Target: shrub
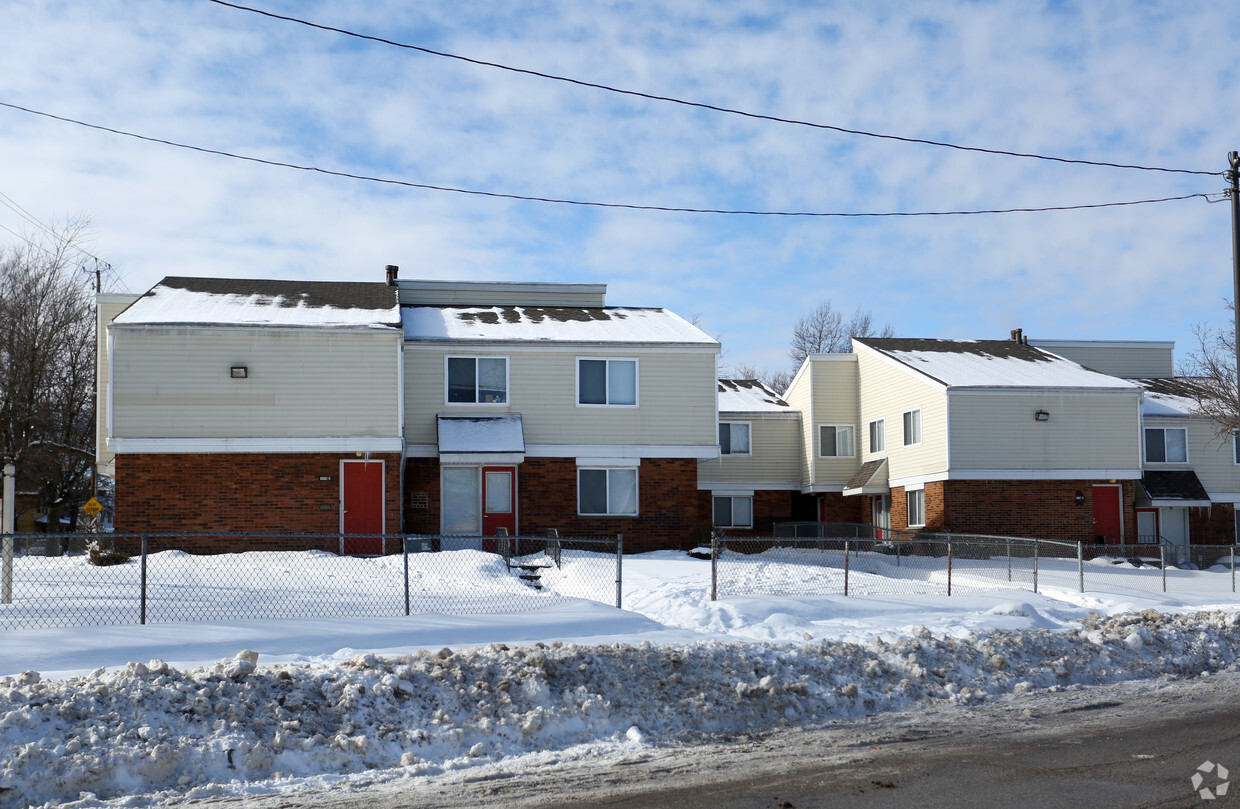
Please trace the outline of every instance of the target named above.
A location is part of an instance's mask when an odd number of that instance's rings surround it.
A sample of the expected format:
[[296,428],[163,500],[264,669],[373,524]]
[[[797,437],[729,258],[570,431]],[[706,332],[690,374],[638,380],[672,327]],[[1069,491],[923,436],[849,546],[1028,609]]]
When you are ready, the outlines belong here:
[[106,547],[98,540],[92,540],[88,546],[88,554],[91,564],[98,566],[106,566],[122,564],[130,560],[129,556],[110,547]]

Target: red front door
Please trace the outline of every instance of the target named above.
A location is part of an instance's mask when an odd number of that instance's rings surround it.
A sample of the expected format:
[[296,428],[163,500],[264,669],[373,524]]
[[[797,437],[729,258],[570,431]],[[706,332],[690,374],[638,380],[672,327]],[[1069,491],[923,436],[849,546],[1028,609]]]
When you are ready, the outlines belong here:
[[505,528],[508,536],[517,536],[516,489],[516,467],[482,467],[483,503],[482,530],[483,536],[495,536],[499,533],[498,529]]
[[1092,490],[1093,516],[1093,533],[1096,544],[1120,544],[1122,539],[1121,504],[1121,487],[1117,485],[1093,485]]
[[[342,461],[342,500],[341,531],[347,535],[379,535],[384,533],[384,464],[380,461],[347,461]],[[378,554],[383,552],[383,544],[380,536],[345,538],[345,553],[356,554]]]

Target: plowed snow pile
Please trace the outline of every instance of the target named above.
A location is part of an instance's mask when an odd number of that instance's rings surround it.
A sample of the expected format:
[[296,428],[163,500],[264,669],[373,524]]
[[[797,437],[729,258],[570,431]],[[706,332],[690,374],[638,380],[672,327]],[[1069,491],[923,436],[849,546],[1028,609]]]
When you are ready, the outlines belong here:
[[1216,610],[1172,616],[1150,610],[1107,617],[1089,616],[1078,629],[1002,631],[936,634],[922,627],[898,638],[859,644],[830,639],[790,644],[708,640],[686,643],[488,645],[384,657],[364,653],[337,665],[265,664],[251,651],[209,667],[178,670],[158,661],[46,682],[35,672],[0,678],[0,800],[6,808],[45,805],[93,806],[109,800],[127,806],[216,795],[280,792],[323,774],[346,776],[388,768],[430,774],[520,754],[586,744],[610,748],[689,740],[711,733],[741,731],[912,706],[925,699],[970,703],[1005,694],[1164,675],[1197,675],[1235,666],[1240,656],[1240,621],[1234,613]]

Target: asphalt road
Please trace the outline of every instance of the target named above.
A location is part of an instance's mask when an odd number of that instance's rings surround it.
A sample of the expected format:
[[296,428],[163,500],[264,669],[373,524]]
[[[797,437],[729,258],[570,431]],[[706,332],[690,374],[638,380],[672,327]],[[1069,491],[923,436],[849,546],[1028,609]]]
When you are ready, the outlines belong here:
[[[195,802],[199,806],[359,809],[426,809],[471,807],[608,809],[830,809],[900,807],[1088,809],[1111,807],[1240,807],[1240,790],[1206,801],[1190,780],[1204,762],[1235,769],[1240,783],[1240,674],[1227,673],[1185,681],[1131,683],[998,700],[971,707],[933,705],[914,712],[866,717],[811,730],[785,729],[741,739],[657,748],[627,757],[566,756],[534,765],[509,762],[434,778],[404,779],[360,789],[318,791],[301,795]],[[1216,769],[1202,775],[1201,787],[1218,791],[1222,782]]]

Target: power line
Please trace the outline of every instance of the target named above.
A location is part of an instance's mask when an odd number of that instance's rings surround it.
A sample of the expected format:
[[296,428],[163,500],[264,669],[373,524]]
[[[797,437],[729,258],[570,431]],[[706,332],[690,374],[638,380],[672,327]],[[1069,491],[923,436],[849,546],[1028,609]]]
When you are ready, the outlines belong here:
[[[107,264],[108,263],[78,245],[41,221],[4,192],[0,191],[0,204],[10,209],[20,217],[38,228],[63,245],[70,247],[79,253],[99,263]],[[5,227],[10,233],[14,232]],[[26,237],[21,237],[27,241]]]
[[1199,193],[1152,199],[1075,205],[1000,209],[903,212],[830,212],[734,210],[647,205],[579,200],[512,194],[429,184],[363,175],[255,157],[148,136],[86,122],[0,101],[0,106],[59,121],[140,140],[232,159],[362,181],[411,188],[493,198],[587,207],[680,213],[782,217],[830,217],[843,218],[945,216],[1049,212],[1142,205],[1185,200],[1197,197],[1208,198],[1207,194]]
[[743,110],[620,88],[603,84],[468,57],[311,22],[303,19],[269,12],[220,0],[208,0],[219,5],[346,36],[468,63],[609,92],[754,119],[831,131],[858,136],[972,152],[1089,166],[1196,175],[1219,176],[1223,172],[1213,171],[1202,171],[1085,160],[963,145],[947,142],[881,133],[745,111]]

